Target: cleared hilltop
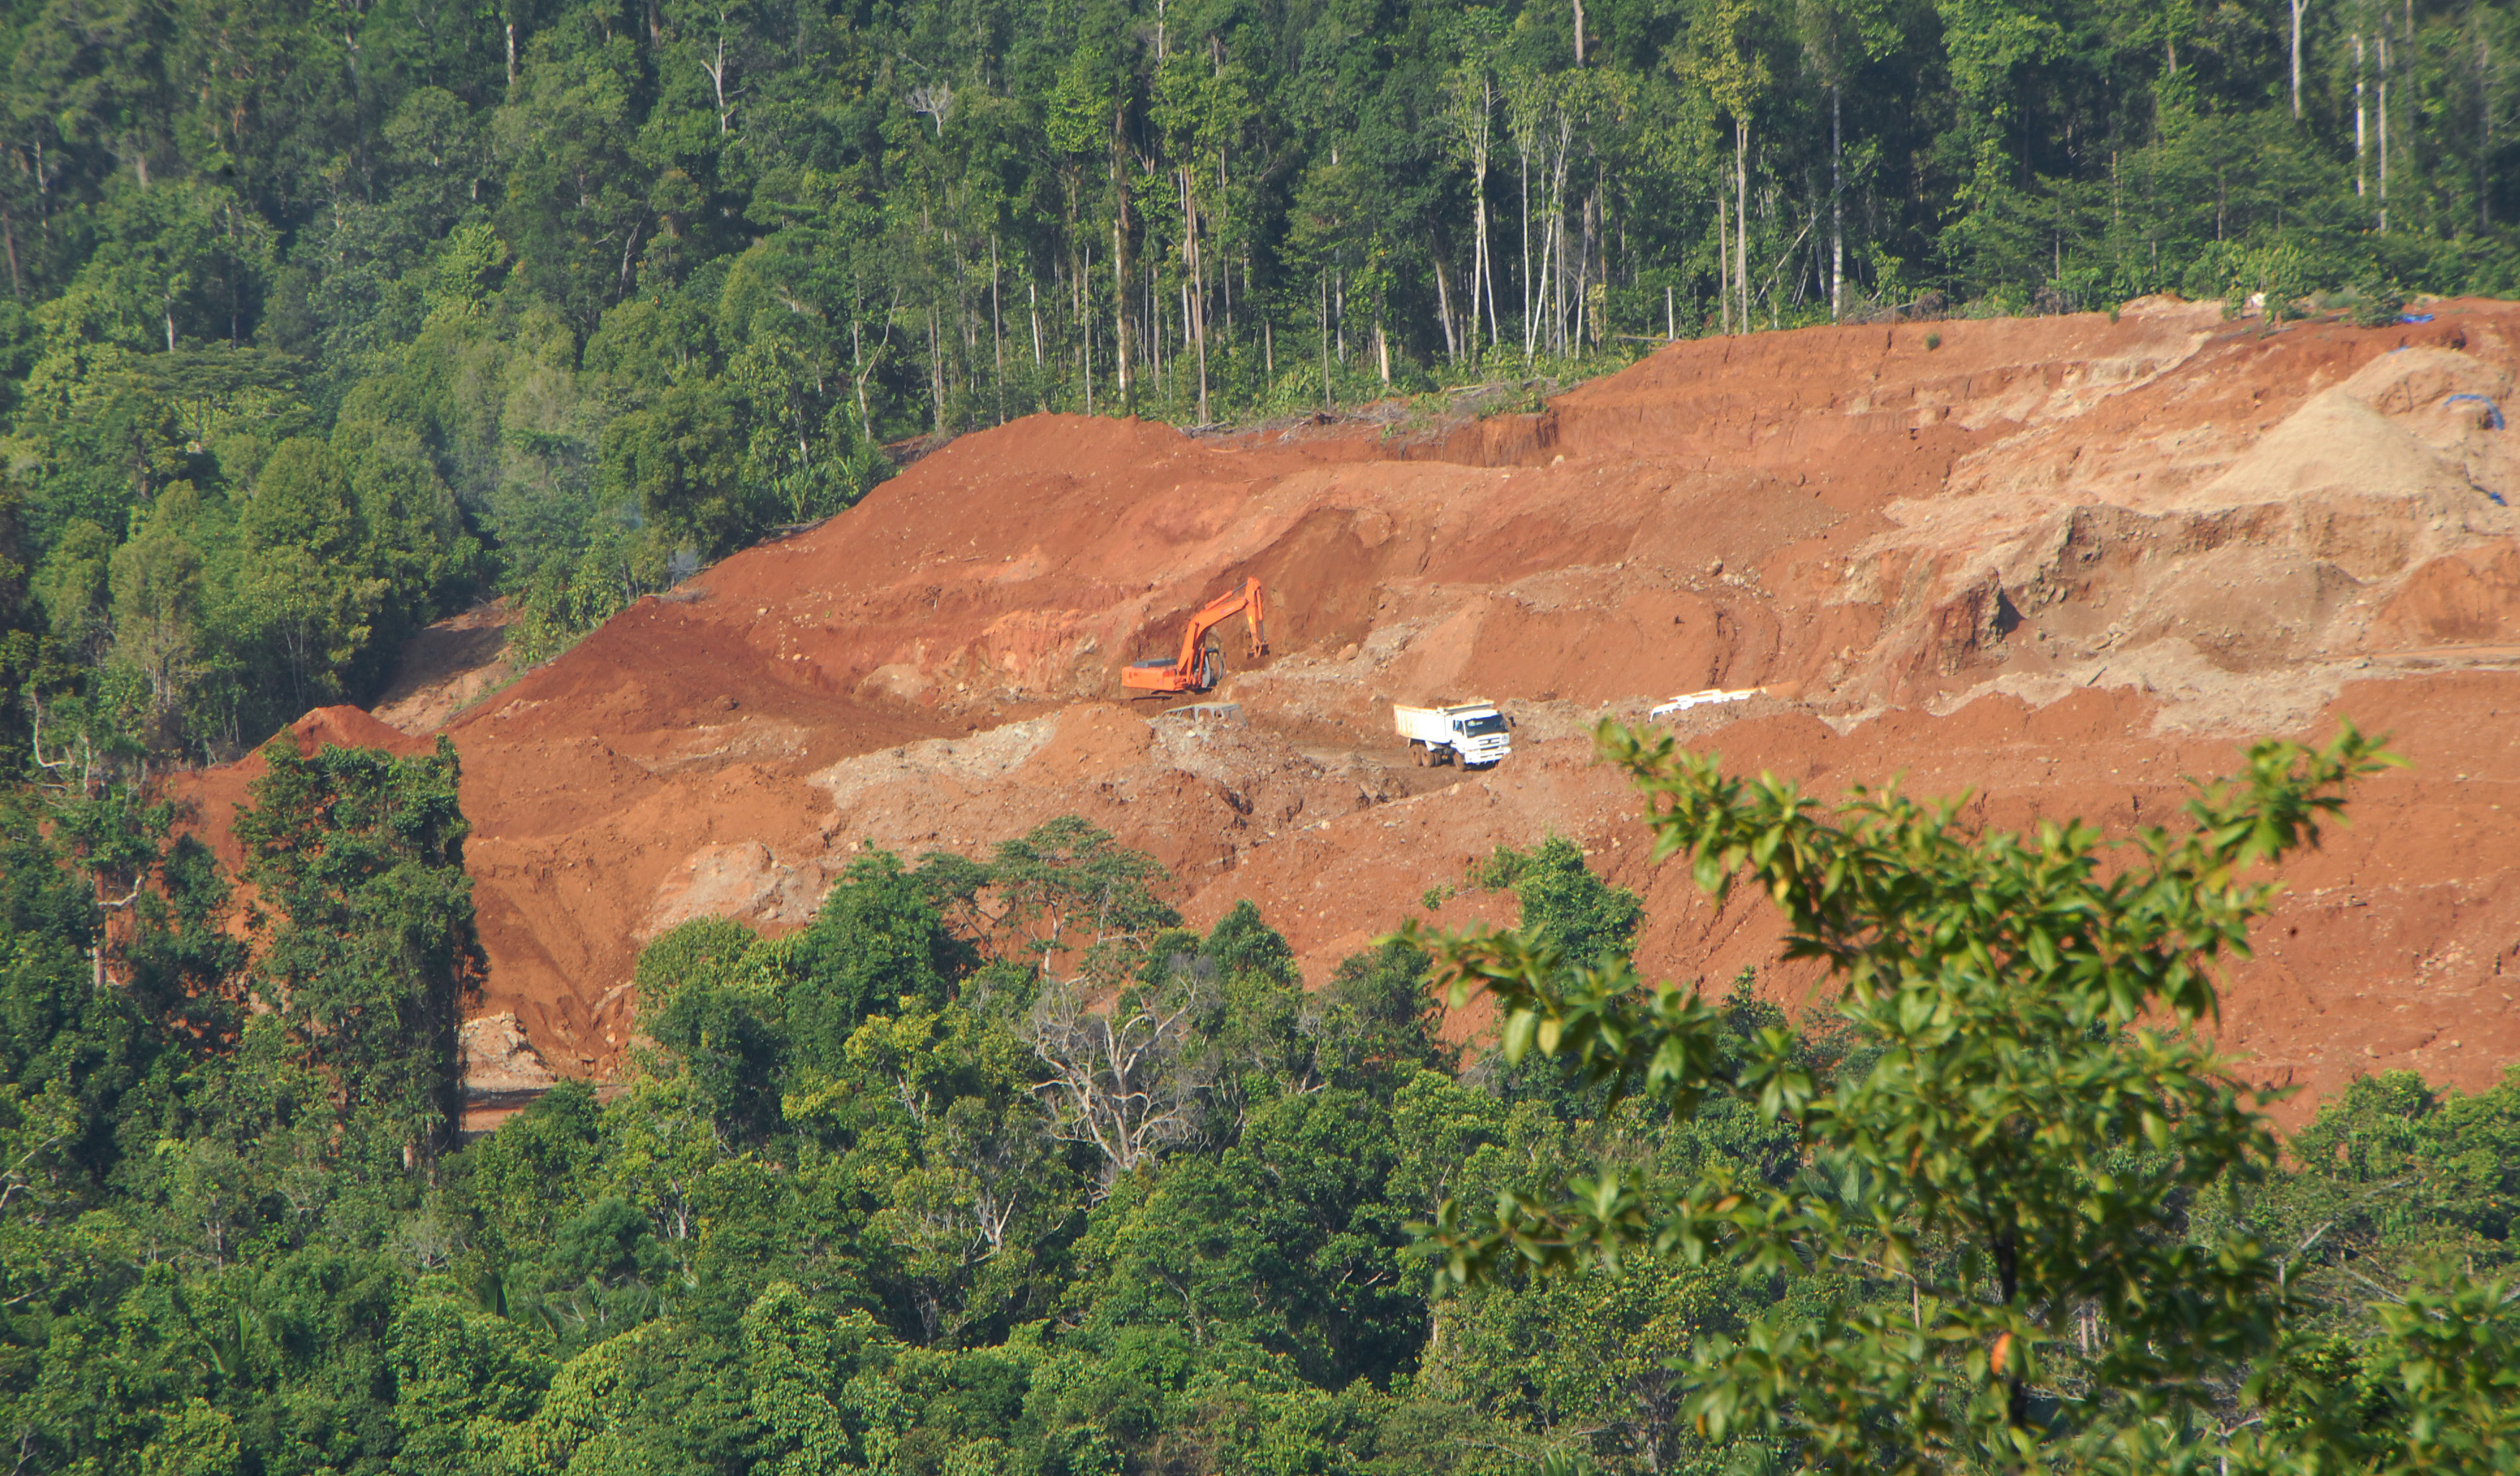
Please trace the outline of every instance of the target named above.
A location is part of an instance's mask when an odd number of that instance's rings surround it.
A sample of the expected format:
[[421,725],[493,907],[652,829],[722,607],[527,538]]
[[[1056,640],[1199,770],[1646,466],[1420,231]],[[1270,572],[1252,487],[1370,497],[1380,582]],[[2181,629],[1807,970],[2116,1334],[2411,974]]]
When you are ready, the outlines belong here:
[[[2474,1089],[2520,1053],[2508,968],[2520,934],[2520,461],[2499,419],[2513,386],[2520,306],[2447,302],[2429,323],[2382,330],[2226,322],[2214,306],[2146,300],[2117,315],[1814,330],[1683,342],[1527,415],[1422,429],[1326,426],[1201,440],[1150,424],[1045,416],[960,438],[820,528],[727,559],[455,718],[492,989],[479,1013],[508,1012],[562,1074],[609,1072],[630,1035],[626,981],[641,941],[693,915],[797,923],[861,846],[977,853],[1057,814],[1079,812],[1171,866],[1193,920],[1253,897],[1316,971],[1387,928],[1489,848],[1562,830],[1649,905],[1641,965],[1659,975],[1720,977],[1775,959],[1774,920],[1751,900],[1715,911],[1677,869],[1644,869],[1629,792],[1590,763],[1589,723],[1692,688],[1765,686],[1778,694],[1684,717],[1686,738],[1825,792],[1904,772],[1913,792],[1975,791],[1972,818],[2000,827],[2074,813],[2117,825],[2172,819],[2186,776],[2229,769],[2241,735],[2329,733],[2337,713],[2392,733],[2414,768],[2370,784],[2325,851],[2288,872],[2293,891],[2226,997],[2226,1032],[2265,1076],[2329,1092],[2360,1072],[2404,1065]],[[1172,646],[1186,612],[1253,574],[1272,596],[1274,655],[1252,666],[1234,628],[1222,698],[1244,705],[1247,729],[1192,729],[1119,700],[1118,666]],[[1412,769],[1388,731],[1390,701],[1491,696],[1519,718],[1516,758],[1485,776]],[[454,688],[431,682],[382,711],[426,729]],[[300,729],[373,740],[388,732],[360,713],[328,712]],[[244,783],[232,770],[198,782],[216,815]],[[1500,916],[1497,899],[1469,894],[1440,917]],[[1797,999],[1809,976],[1771,968],[1767,988]]]

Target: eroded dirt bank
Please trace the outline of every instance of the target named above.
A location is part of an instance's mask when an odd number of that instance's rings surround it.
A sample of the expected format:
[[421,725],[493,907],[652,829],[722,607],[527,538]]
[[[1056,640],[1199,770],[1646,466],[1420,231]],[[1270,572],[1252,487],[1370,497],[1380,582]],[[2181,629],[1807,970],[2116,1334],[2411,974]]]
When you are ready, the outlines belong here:
[[[792,924],[860,846],[978,851],[1058,813],[1081,812],[1170,865],[1197,920],[1253,896],[1317,969],[1389,926],[1478,852],[1562,830],[1649,901],[1645,967],[1711,978],[1774,961],[1774,921],[1748,901],[1716,912],[1675,872],[1643,869],[1628,793],[1589,761],[1588,723],[1692,688],[1765,686],[1778,695],[1687,716],[1685,736],[1825,792],[1906,771],[1913,791],[1973,789],[1989,826],[2076,813],[2120,824],[2173,813],[2182,776],[2228,769],[2243,733],[2325,734],[2339,712],[2394,733],[2415,769],[2372,783],[2323,853],[2291,870],[2292,895],[2227,995],[2227,1031],[2268,1076],[2329,1091],[2360,1071],[2406,1064],[2473,1088],[2520,1055],[2507,969],[2520,939],[2520,840],[2499,809],[2520,778],[2520,465],[2494,410],[2510,406],[2520,308],[2445,303],[2431,324],[2379,331],[2225,323],[2214,307],[2146,301],[2120,315],[1934,326],[1819,330],[1683,343],[1527,416],[1405,436],[1320,429],[1199,441],[1156,425],[1048,416],[962,438],[821,528],[725,561],[455,718],[493,987],[488,1001],[563,1075],[609,1071],[629,1034],[625,981],[642,939],[708,912]],[[1171,646],[1183,614],[1251,575],[1270,591],[1275,654],[1254,666],[1225,641],[1247,728],[1189,728],[1119,700],[1117,667]],[[1450,696],[1504,700],[1520,720],[1516,758],[1486,776],[1410,769],[1388,734],[1388,703]],[[1441,916],[1494,915],[1495,899],[1464,897]],[[1768,988],[1795,999],[1810,980],[1770,969]]]

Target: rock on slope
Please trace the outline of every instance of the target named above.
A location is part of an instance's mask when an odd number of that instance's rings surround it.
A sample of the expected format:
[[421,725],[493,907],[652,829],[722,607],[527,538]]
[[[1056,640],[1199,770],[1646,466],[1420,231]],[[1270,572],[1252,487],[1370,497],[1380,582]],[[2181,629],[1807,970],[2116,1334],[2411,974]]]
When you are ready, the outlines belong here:
[[[1712,910],[1677,872],[1644,870],[1626,791],[1589,764],[1588,722],[1697,687],[1765,685],[1779,695],[1687,716],[1688,738],[1825,791],[1905,772],[1913,791],[1975,790],[1974,818],[2002,827],[2074,812],[2122,824],[2170,816],[2183,776],[2227,769],[2242,733],[2325,733],[2335,712],[2395,733],[2418,767],[2370,785],[2349,829],[2290,873],[2294,893],[2228,993],[2226,1033],[2268,1074],[2327,1091],[2361,1070],[2405,1063],[2474,1087],[2520,1052],[2505,972],[2520,935],[2520,845],[2498,811],[2520,771],[2503,706],[2520,706],[2519,465],[2489,410],[2510,398],[2520,307],[2446,303],[2432,324],[2382,331],[2225,323],[2213,307],[2146,300],[2120,315],[1806,331],[1683,343],[1527,415],[1405,435],[1310,428],[1200,441],[1157,425],[1047,415],[961,438],[815,531],[728,559],[455,720],[493,984],[478,1012],[507,1011],[561,1073],[608,1071],[629,1034],[625,981],[642,939],[702,913],[792,924],[862,846],[980,851],[1057,813],[1081,812],[1172,866],[1193,919],[1253,896],[1317,970],[1389,926],[1476,853],[1563,830],[1650,903],[1642,963],[1680,977],[1773,962],[1774,921],[1749,901]],[[1250,728],[1192,730],[1118,701],[1117,667],[1172,644],[1185,612],[1254,574],[1272,595],[1274,656],[1241,662],[1217,695],[1243,703]],[[1487,776],[1399,768],[1387,704],[1471,694],[1507,701],[1522,721],[1516,759]],[[1462,897],[1441,917],[1497,916],[1497,899]],[[1771,967],[1766,987],[1795,998],[1810,978]]]

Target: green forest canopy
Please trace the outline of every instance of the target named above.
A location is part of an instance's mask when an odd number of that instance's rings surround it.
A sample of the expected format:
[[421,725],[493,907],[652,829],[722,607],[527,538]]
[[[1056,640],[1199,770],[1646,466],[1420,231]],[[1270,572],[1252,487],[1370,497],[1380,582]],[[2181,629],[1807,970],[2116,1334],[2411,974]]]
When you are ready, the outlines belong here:
[[[1834,1008],[1792,1020],[1748,990],[1639,992],[1625,956],[1640,911],[1562,839],[1496,854],[1462,881],[1517,893],[1519,932],[1432,942],[1442,972],[1500,996],[1504,1049],[1464,1053],[1437,1038],[1436,957],[1395,936],[1304,986],[1287,944],[1246,901],[1202,933],[1182,928],[1159,868],[1072,817],[976,858],[862,856],[801,931],[776,940],[706,918],[656,938],[638,962],[640,1067],[611,1100],[571,1082],[469,1146],[451,1138],[452,1022],[477,969],[453,757],[270,745],[243,835],[261,913],[241,937],[230,884],[206,851],[112,783],[13,790],[0,829],[0,1430],[22,1470],[196,1476],[707,1473],[902,1476],[1722,1472],[1747,1469],[2501,1472],[2520,1456],[2520,1309],[2511,1294],[2520,1185],[2520,1074],[2468,1096],[2401,1073],[2356,1082],[2278,1155],[2249,1096],[2194,1040],[2143,1028],[2211,1005],[2190,947],[2229,946],[2266,895],[2228,875],[2306,842],[2372,749],[2268,746],[2122,879],[2095,872],[2089,830],[1967,837],[1941,811],[1891,800],[1822,819],[1787,792],[1613,735],[1608,743],[1653,798],[1657,837],[1727,868],[1746,861],[1851,986]],[[1902,897],[1960,927],[1876,925]]]
[[1570,3],[734,3],[391,0],[314,6],[151,0],[23,0],[9,11],[0,98],[0,392],[6,676],[161,758],[232,757],[314,702],[371,694],[403,634],[491,591],[525,601],[518,650],[536,659],[627,601],[763,534],[847,506],[889,469],[884,445],[1049,408],[1211,422],[1449,382],[1562,377],[1620,361],[1643,338],[1905,312],[2100,307],[2142,292],[2352,292],[2366,313],[2408,291],[2510,291],[2517,280],[2520,12],[2476,0],[2136,4],[2105,0],[1598,0]]

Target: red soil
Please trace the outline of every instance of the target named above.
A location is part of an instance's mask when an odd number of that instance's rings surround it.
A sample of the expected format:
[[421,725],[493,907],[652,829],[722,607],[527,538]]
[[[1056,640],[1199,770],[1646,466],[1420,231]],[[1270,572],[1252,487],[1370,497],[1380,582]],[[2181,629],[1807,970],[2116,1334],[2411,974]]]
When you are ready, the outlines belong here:
[[[2226,1036],[2267,1075],[2329,1092],[2359,1072],[2403,1064],[2474,1088],[2520,1055],[2506,970],[2520,942],[2520,837],[2498,809],[2520,776],[2506,706],[2520,710],[2520,522],[2485,495],[2520,496],[2520,460],[2450,395],[2510,396],[2520,307],[2454,302],[2418,330],[2227,325],[2212,308],[2139,302],[2123,315],[1940,325],[1810,331],[1681,343],[1531,415],[1392,434],[1306,432],[1201,441],[1153,425],[1041,416],[951,443],[820,529],[730,559],[454,720],[492,986],[478,1012],[508,1010],[562,1074],[609,1072],[631,1032],[623,982],[644,937],[701,912],[792,925],[861,844],[977,852],[1058,813],[1080,812],[1172,866],[1193,920],[1251,896],[1317,971],[1390,926],[1487,849],[1562,830],[1648,902],[1643,966],[1715,981],[1755,965],[1771,993],[1799,1000],[1813,980],[1775,964],[1775,919],[1751,900],[1713,909],[1675,868],[1646,869],[1631,795],[1589,761],[1585,725],[1695,687],[1768,685],[1778,696],[1687,715],[1686,735],[1825,793],[1905,771],[1912,792],[1976,791],[1970,819],[2002,827],[2076,813],[2119,826],[2173,817],[2182,776],[2231,768],[2239,735],[2331,732],[2336,713],[2395,733],[2415,768],[2369,784],[2347,830],[2286,873],[2293,890],[2226,993]],[[1275,655],[1255,664],[1225,644],[1250,729],[1193,732],[1118,702],[1117,666],[1175,641],[1181,616],[1251,574],[1270,588]],[[1506,700],[1522,722],[1514,759],[1482,777],[1398,768],[1387,704],[1449,695]],[[1467,896],[1440,917],[1505,916],[1499,899]],[[195,781],[204,799],[243,789],[233,770]]]
[[[250,785],[269,771],[259,749],[234,764],[179,775],[176,789],[193,806],[194,821],[231,873],[241,869],[244,856],[229,826],[237,810],[248,802]],[[334,706],[312,710],[285,731],[302,755],[330,746],[382,748],[403,756],[430,751],[434,741],[398,731],[355,706]]]

